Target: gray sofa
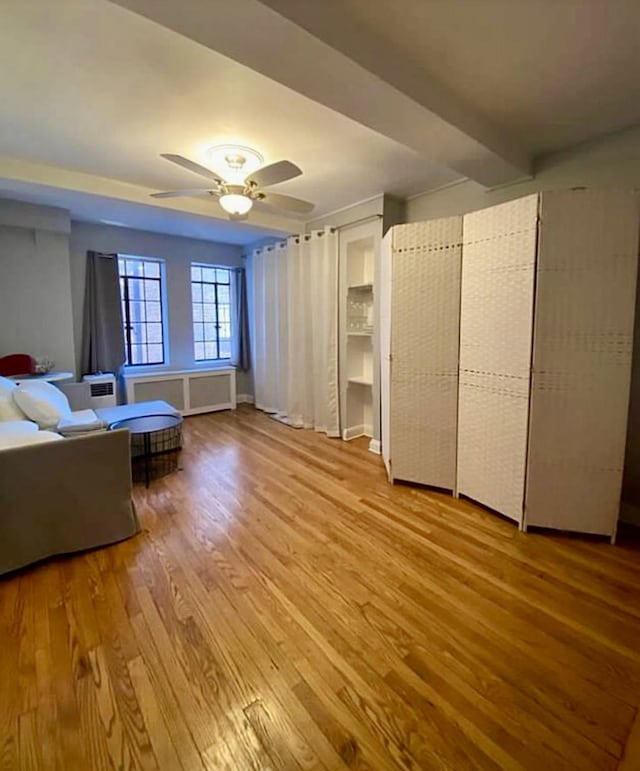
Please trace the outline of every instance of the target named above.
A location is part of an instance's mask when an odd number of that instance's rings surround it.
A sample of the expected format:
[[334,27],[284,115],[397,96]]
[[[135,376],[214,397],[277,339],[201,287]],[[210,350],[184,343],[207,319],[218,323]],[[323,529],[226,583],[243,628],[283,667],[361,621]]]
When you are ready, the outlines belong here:
[[84,435],[53,442],[15,447],[0,452],[0,575],[48,557],[80,551],[117,542],[135,535],[140,529],[131,496],[132,490],[129,434],[125,429]]

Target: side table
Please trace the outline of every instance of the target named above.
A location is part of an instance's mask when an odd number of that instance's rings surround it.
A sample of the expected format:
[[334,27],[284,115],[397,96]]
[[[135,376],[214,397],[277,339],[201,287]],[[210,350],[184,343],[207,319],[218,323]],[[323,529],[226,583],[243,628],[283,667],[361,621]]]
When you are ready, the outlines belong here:
[[173,415],[148,415],[150,416],[128,418],[117,421],[109,425],[109,430],[122,429],[126,429],[133,435],[141,435],[143,440],[143,453],[145,473],[145,487],[149,487],[149,465],[152,454],[151,447],[151,439],[154,434],[170,429],[176,428],[181,425],[183,420],[181,416]]

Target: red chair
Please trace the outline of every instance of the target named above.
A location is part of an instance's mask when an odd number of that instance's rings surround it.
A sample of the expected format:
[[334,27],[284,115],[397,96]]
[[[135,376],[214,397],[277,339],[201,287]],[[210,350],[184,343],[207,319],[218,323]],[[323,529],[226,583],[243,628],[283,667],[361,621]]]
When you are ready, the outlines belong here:
[[0,358],[0,376],[11,377],[11,376],[34,375],[36,363],[34,358],[26,354],[11,354]]

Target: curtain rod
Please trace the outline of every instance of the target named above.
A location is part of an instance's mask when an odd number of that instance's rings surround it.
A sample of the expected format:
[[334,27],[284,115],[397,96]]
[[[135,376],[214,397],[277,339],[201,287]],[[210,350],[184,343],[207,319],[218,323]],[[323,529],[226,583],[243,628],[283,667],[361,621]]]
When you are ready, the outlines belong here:
[[[325,226],[330,232],[334,232],[350,228],[366,222],[384,219],[382,214],[376,213],[339,226]],[[291,236],[298,244],[301,239],[308,241],[312,236],[313,232],[317,232],[320,237],[324,234],[324,228],[314,228],[311,233],[301,234]],[[255,251],[259,252],[263,250],[266,251],[271,251],[278,246],[286,244],[286,238],[285,240],[259,248]],[[243,255],[245,258],[247,255]]]

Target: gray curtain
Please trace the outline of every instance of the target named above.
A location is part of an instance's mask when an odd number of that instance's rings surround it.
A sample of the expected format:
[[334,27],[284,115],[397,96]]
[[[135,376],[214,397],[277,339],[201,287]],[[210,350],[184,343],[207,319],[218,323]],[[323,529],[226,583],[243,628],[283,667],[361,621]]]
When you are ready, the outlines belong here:
[[246,276],[245,268],[238,268],[233,271],[234,289],[234,334],[232,343],[231,364],[246,372],[250,367],[249,325],[247,301]]
[[117,254],[105,254],[89,251],[87,255],[81,369],[83,374],[103,372],[118,373],[126,360],[118,269]]

